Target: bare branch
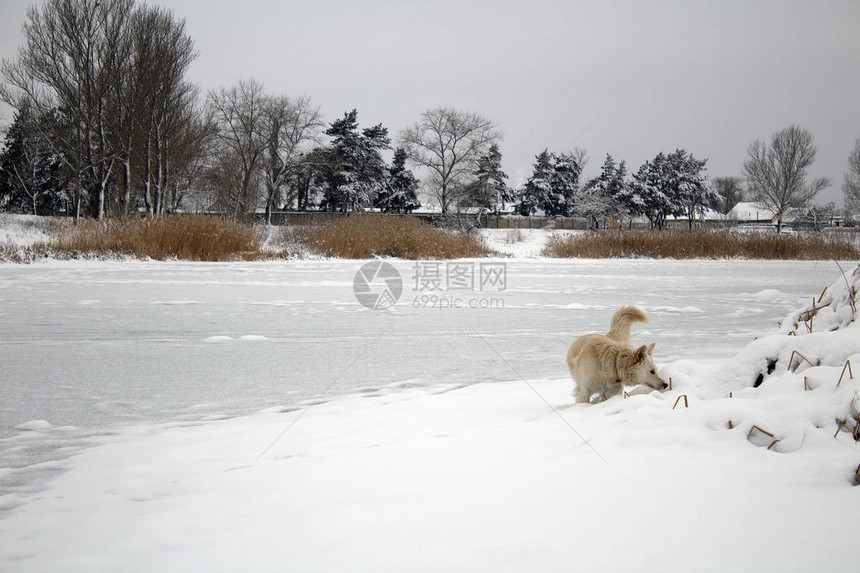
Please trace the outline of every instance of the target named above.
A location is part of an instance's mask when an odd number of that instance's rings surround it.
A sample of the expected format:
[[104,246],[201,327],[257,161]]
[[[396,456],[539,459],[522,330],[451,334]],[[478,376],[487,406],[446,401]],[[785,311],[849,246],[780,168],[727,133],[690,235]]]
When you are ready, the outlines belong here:
[[494,123],[474,113],[461,112],[450,107],[440,107],[422,112],[420,120],[416,124],[401,131],[398,138],[399,144],[406,152],[412,164],[429,172],[429,177],[424,178],[430,194],[439,204],[443,213],[447,213],[454,200],[458,189],[462,189],[474,171],[478,160],[501,136]]
[[811,133],[794,125],[774,134],[770,145],[757,141],[750,145],[743,169],[754,200],[773,212],[777,220],[777,230],[781,229],[782,222],[790,210],[804,206],[820,191],[830,185],[830,180],[823,178],[807,183],[807,170],[815,160],[816,152]]

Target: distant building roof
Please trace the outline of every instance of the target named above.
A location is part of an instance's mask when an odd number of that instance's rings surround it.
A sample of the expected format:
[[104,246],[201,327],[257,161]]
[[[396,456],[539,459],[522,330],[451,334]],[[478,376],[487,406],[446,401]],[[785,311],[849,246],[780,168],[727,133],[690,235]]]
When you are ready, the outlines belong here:
[[[701,216],[697,215],[695,220],[702,221],[726,221],[749,222],[760,222],[767,223],[772,222],[774,216],[771,210],[765,208],[759,204],[752,202],[740,202],[730,211],[728,215],[724,215],[710,208],[705,208]],[[667,217],[667,221],[687,221],[687,215],[681,216],[671,216]]]
[[753,202],[739,202],[728,214],[727,219],[738,221],[750,221],[769,222],[773,220],[774,216],[773,211],[764,207],[760,204]]

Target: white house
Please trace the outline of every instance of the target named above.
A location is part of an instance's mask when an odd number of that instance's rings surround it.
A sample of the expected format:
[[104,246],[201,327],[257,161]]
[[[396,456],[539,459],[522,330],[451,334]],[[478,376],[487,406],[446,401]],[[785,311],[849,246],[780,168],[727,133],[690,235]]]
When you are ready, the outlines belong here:
[[775,216],[772,210],[768,209],[757,203],[753,202],[739,202],[724,219],[741,223],[757,222],[762,223],[776,223]]

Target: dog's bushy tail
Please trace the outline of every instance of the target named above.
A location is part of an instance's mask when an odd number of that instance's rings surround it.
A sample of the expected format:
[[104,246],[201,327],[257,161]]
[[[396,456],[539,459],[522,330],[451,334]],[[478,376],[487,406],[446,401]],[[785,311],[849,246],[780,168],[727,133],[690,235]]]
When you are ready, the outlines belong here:
[[610,329],[607,335],[609,338],[623,344],[629,345],[631,328],[632,323],[637,322],[649,322],[643,311],[634,306],[623,306],[616,311],[611,320]]

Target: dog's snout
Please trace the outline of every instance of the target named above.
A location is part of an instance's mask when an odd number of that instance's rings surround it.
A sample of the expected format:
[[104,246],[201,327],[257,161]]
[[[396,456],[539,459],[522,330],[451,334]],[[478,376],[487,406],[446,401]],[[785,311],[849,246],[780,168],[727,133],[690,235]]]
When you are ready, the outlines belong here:
[[664,390],[668,388],[668,384],[665,382],[662,383],[662,388],[660,388]]

